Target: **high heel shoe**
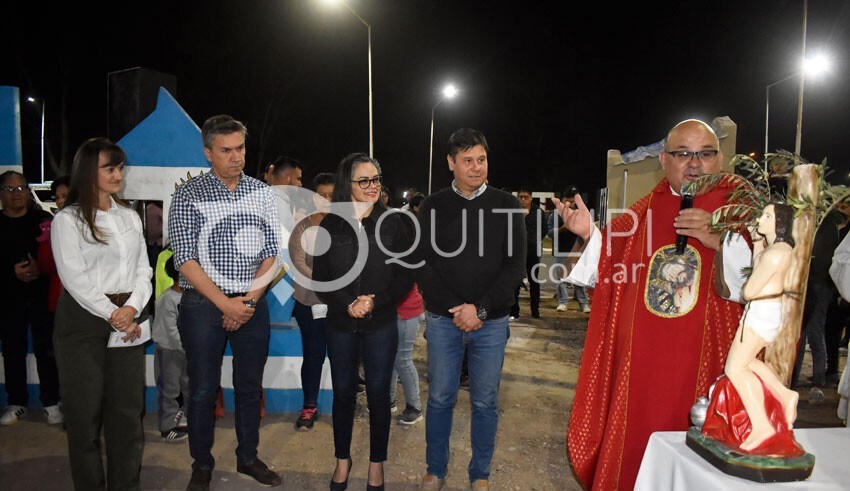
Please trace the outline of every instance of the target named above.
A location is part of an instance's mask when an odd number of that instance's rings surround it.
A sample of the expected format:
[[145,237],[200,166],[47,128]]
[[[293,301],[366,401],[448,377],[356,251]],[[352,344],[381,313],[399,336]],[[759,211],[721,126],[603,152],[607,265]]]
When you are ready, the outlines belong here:
[[384,472],[383,465],[381,465],[381,470],[382,482],[380,485],[374,486],[369,484],[369,476],[367,471],[367,491],[384,491],[385,488],[384,483]]
[[[329,487],[330,491],[344,491],[347,489],[348,479],[349,478],[352,466],[352,460],[349,456],[348,460],[348,470],[345,481],[341,482],[335,482],[332,477]],[[333,473],[336,474],[336,469]]]

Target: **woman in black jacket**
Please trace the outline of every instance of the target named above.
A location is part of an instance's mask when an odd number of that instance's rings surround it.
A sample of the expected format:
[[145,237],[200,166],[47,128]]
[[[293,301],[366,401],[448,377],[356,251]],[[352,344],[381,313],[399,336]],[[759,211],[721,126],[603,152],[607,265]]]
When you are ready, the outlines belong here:
[[[384,490],[383,463],[386,459],[391,418],[389,388],[398,339],[396,324],[396,305],[412,287],[412,278],[408,269],[392,259],[403,256],[411,246],[404,224],[398,215],[389,211],[380,204],[381,178],[379,163],[364,153],[349,154],[340,163],[337,174],[331,211],[320,225],[330,237],[329,249],[314,259],[313,282],[317,294],[328,306],[326,333],[333,385],[333,421],[336,467],[329,489],[337,491],[346,489],[352,463],[350,453],[358,378],[358,362],[363,357],[370,422],[370,461],[367,490]],[[317,251],[323,250],[320,237],[317,241]]]

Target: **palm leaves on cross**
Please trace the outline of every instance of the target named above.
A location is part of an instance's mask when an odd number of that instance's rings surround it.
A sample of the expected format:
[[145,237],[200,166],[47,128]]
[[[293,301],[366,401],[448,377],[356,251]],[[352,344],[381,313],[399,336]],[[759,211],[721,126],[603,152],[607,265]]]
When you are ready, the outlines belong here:
[[789,174],[796,165],[809,164],[806,160],[787,151],[781,150],[766,154],[764,162],[760,164],[748,156],[739,154],[730,161],[737,174],[724,173],[705,175],[685,185],[685,191],[697,195],[700,191],[724,184],[732,189],[728,199],[728,204],[722,206],[712,213],[710,225],[713,231],[720,233],[724,239],[728,239],[731,233],[740,233],[755,225],[765,206],[773,202],[785,203],[794,208],[795,218],[814,207],[817,226],[836,204],[850,196],[850,188],[842,185],[832,186],[824,180],[829,173],[825,158],[821,165],[816,165],[819,182],[819,199],[816,207],[811,196],[805,195],[795,198],[790,198],[774,190],[770,187],[768,168],[772,168],[778,173]]

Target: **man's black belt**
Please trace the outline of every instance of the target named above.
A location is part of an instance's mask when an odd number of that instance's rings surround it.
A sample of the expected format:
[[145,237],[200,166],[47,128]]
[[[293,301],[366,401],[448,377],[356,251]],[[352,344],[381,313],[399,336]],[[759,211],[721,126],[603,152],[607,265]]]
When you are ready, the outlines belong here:
[[227,293],[225,294],[228,298],[232,298],[246,296],[249,294],[246,292],[237,292],[235,293]]

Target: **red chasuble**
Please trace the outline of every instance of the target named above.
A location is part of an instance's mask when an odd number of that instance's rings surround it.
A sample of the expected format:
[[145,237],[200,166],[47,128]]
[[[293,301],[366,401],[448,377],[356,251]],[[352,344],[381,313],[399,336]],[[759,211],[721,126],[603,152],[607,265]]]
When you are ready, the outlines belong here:
[[[654,190],[631,207],[631,211],[614,219],[604,231],[599,271],[568,432],[569,459],[580,482],[586,487],[596,489],[632,489],[649,436],[656,431],[680,431],[689,428],[689,409],[700,395],[707,395],[709,386],[723,371],[724,363],[742,311],[740,304],[722,299],[714,290],[715,270],[714,251],[706,248],[696,239],[690,238],[686,252],[678,257],[675,253],[676,234],[672,224],[679,211],[681,198],[673,194],[665,178]],[[695,197],[693,206],[711,212],[726,203],[729,187],[722,184],[713,190]]]

